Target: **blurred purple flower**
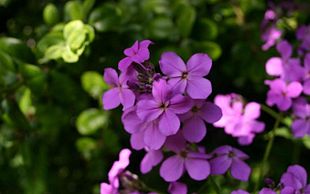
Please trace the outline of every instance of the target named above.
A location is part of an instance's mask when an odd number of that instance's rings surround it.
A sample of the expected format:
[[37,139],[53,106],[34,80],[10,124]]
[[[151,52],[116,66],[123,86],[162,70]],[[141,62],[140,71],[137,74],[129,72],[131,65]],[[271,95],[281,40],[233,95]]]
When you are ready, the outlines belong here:
[[216,175],[223,174],[227,172],[230,168],[231,175],[235,178],[242,181],[247,181],[249,178],[251,171],[251,169],[243,160],[249,159],[247,155],[241,151],[237,149],[227,145],[216,148],[211,154],[215,157],[210,160],[211,170],[211,174]]
[[200,53],[194,55],[190,58],[186,65],[184,62],[176,53],[172,52],[166,52],[161,55],[160,64],[160,68],[163,73],[169,78],[169,84],[177,88],[182,93],[186,92],[191,98],[196,99],[206,99],[210,95],[212,91],[212,87],[210,81],[202,77],[207,75],[210,70],[212,65],[212,61],[208,55]]
[[237,189],[239,190],[232,191],[231,194],[248,194],[250,193],[246,191],[241,189]]
[[140,64],[149,59],[150,57],[150,53],[148,49],[149,45],[153,43],[149,40],[144,40],[140,42],[138,41],[136,41],[131,47],[124,50],[124,54],[128,57],[126,57],[119,62],[118,67],[120,71],[125,72],[129,70],[132,63],[134,62],[138,64]]
[[304,72],[303,81],[304,79],[303,86],[303,92],[308,95],[310,94],[310,53],[306,54],[306,55],[304,59]]
[[104,78],[105,82],[112,86],[112,88],[103,94],[102,100],[103,104],[103,109],[108,110],[118,107],[121,103],[123,105],[124,109],[128,108],[134,105],[135,100],[135,96],[133,92],[129,89],[126,83],[127,80],[126,80],[122,74],[118,77],[117,73],[114,69],[110,68],[106,68],[104,72]]
[[168,190],[170,194],[187,194],[187,188],[186,184],[178,182],[174,182],[170,183]]
[[295,137],[298,138],[304,137],[306,135],[310,135],[310,105],[305,98],[299,98],[295,100],[293,106],[293,111],[295,118],[292,124],[292,130]]
[[293,52],[292,47],[287,41],[284,40],[277,44],[277,51],[280,53],[281,57],[273,57],[268,60],[266,64],[266,71],[268,75],[275,76],[280,77],[280,78],[290,82],[293,81],[301,81],[303,77],[304,73],[304,71],[301,65],[300,64],[300,60],[296,58],[291,58]]
[[301,41],[300,48],[301,49],[304,51],[309,51],[310,49],[310,25],[308,26],[303,26],[299,27],[296,33],[296,36],[299,41]]
[[180,120],[177,114],[181,114],[186,112],[190,110],[191,106],[191,102],[189,98],[184,96],[180,94],[175,94],[171,87],[164,80],[160,80],[153,83],[152,94],[152,99],[146,99],[140,100],[137,104],[137,114],[140,119],[145,122],[149,122],[158,119],[158,127],[161,133],[167,136],[172,135],[177,133],[180,127]]
[[129,164],[129,158],[131,154],[131,151],[128,149],[122,149],[119,154],[119,160],[114,162],[114,163],[108,174],[109,181],[109,185],[108,183],[101,183],[101,187],[100,190],[101,194],[116,194],[118,193],[118,189],[120,186],[119,177],[124,171]]
[[206,102],[205,100],[194,100],[193,106],[189,112],[184,114],[185,115],[181,115],[181,119],[183,123],[183,127],[182,131],[184,138],[190,142],[199,142],[205,137],[206,133],[206,126],[204,122],[211,123],[213,123],[217,121],[221,118],[222,114],[221,109],[216,105],[210,102]]
[[310,184],[307,184],[307,173],[305,169],[301,166],[297,165],[292,165],[288,167],[287,171],[283,174],[281,178],[281,182],[283,186],[283,189],[281,190],[281,194],[309,194],[310,192]]
[[220,120],[214,123],[214,126],[219,127],[224,127],[226,133],[238,138],[238,142],[243,145],[251,144],[254,138],[256,133],[259,133],[263,131],[265,127],[264,123],[256,120],[260,115],[260,105],[255,102],[251,102],[245,105],[244,104],[241,96],[233,93],[234,94],[222,95],[217,95],[215,98],[215,104],[219,106],[222,110],[223,115]]
[[301,93],[303,89],[302,85],[298,82],[292,82],[287,84],[284,80],[280,79],[277,79],[273,80],[266,80],[264,84],[269,85],[270,89],[267,94],[267,104],[270,106],[276,105],[279,109],[279,110],[284,111],[288,110],[292,105],[292,100],[293,98],[297,98]]
[[262,47],[262,48],[265,52],[267,50],[276,44],[276,42],[281,36],[282,35],[282,31],[277,28],[273,25],[271,26],[265,30],[261,37],[264,42],[265,40],[265,42]]

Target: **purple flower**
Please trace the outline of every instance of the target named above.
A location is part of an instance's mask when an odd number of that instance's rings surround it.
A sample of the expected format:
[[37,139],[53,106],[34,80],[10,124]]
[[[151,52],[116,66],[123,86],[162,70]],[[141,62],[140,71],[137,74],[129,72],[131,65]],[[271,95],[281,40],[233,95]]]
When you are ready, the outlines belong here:
[[177,114],[181,114],[189,111],[191,107],[191,103],[190,99],[180,94],[176,94],[168,84],[163,79],[153,83],[152,94],[152,98],[148,99],[140,100],[137,104],[137,114],[140,119],[145,122],[149,122],[158,119],[158,128],[161,133],[167,136],[172,135],[177,133],[180,127],[180,120]]
[[168,190],[170,194],[187,194],[187,186],[183,183],[177,182],[174,182],[170,183]]
[[310,94],[310,53],[309,53],[307,54],[306,55],[304,61],[304,72],[303,81],[304,79],[303,88],[303,92],[308,95]]
[[283,189],[281,190],[281,194],[309,194],[310,192],[310,184],[307,184],[307,173],[305,169],[301,166],[297,165],[292,165],[288,167],[287,171],[283,174],[281,178],[281,182],[283,186]]
[[137,116],[136,107],[132,107],[124,111],[124,112],[122,116],[122,121],[124,125],[125,130],[129,133],[132,134],[131,139],[132,147],[135,149],[141,149],[146,146],[147,146],[151,149],[155,149],[156,150],[161,148],[161,147],[164,143],[166,139],[166,135],[162,133],[159,129],[158,119],[152,121],[146,122],[144,122]]
[[277,44],[277,49],[281,56],[282,57],[273,57],[268,60],[266,64],[266,71],[269,75],[274,76],[278,76],[286,81],[299,81],[303,78],[304,72],[303,68],[301,67],[299,59],[293,58],[291,58],[292,52],[292,47],[288,42],[284,40]]
[[232,191],[231,194],[248,194],[250,193],[246,191],[241,189],[237,189],[239,190]]
[[121,104],[123,105],[124,109],[128,108],[134,105],[135,100],[135,96],[133,92],[129,89],[126,83],[126,80],[122,74],[118,77],[117,73],[114,69],[110,68],[106,68],[104,74],[104,78],[105,82],[112,86],[112,88],[103,94],[102,100],[103,102],[103,107],[105,110],[109,110],[117,107]]
[[185,141],[181,135],[178,134],[170,137],[169,138],[166,145],[169,150],[174,151],[176,155],[171,156],[165,160],[162,164],[160,168],[160,175],[165,181],[169,182],[173,182],[178,180],[183,175],[186,170],[190,177],[195,180],[204,180],[209,176],[210,172],[210,165],[208,161],[209,156],[204,153],[192,151],[185,148]]
[[292,130],[295,137],[298,138],[304,137],[306,135],[310,135],[310,105],[305,98],[299,98],[295,100],[293,106],[293,111],[295,118],[292,124]]
[[227,145],[216,148],[213,152],[212,152],[214,156],[215,157],[210,160],[211,170],[211,174],[217,175],[226,173],[230,168],[231,175],[235,178],[242,181],[247,181],[249,178],[251,172],[251,168],[242,160],[248,159],[247,155],[241,151],[235,148],[231,148],[233,147]]
[[105,183],[101,183],[101,189],[100,187],[101,194],[117,194],[119,186],[120,186],[119,177],[124,171],[129,164],[129,159],[131,152],[129,149],[122,149],[120,152],[119,156],[119,160],[114,162],[114,163],[108,174],[109,182],[109,184]]
[[277,194],[275,191],[269,188],[264,188],[261,190],[260,191],[258,194]]
[[160,64],[160,68],[165,75],[169,77],[169,84],[170,84],[179,89],[181,93],[186,92],[191,98],[196,99],[205,99],[211,94],[212,90],[210,81],[202,77],[207,75],[210,70],[212,65],[212,61],[208,55],[200,53],[194,55],[190,58],[186,65],[184,62],[176,53],[172,52],[166,52],[161,55]]
[[221,118],[222,114],[220,108],[214,104],[210,102],[206,102],[205,100],[194,100],[193,106],[189,112],[183,115],[181,115],[181,117],[183,124],[183,130],[182,130],[184,138],[190,142],[199,142],[205,137],[206,133],[206,127],[205,122],[209,123],[213,123],[217,121]]
[[140,64],[149,59],[150,58],[150,54],[148,48],[150,44],[152,44],[153,43],[149,40],[144,40],[140,42],[138,41],[136,41],[133,45],[133,46],[124,50],[124,54],[128,57],[126,57],[119,62],[118,67],[122,72],[126,72],[130,67],[130,65],[134,62]]
[[281,111],[285,111],[289,109],[291,107],[292,103],[292,99],[298,97],[301,93],[303,89],[301,84],[298,82],[292,82],[287,84],[284,80],[280,79],[275,79],[277,80],[266,80],[265,82],[268,86],[269,84],[270,89],[267,94],[267,104],[270,106],[276,105]]
[[162,151],[160,150],[148,150],[146,154],[142,160],[140,165],[140,169],[143,174],[148,173],[153,167],[157,165],[162,161],[163,157]]
[[260,105],[255,102],[251,102],[245,105],[244,104],[240,95],[234,94],[229,94],[227,95],[217,95],[215,98],[215,104],[219,106],[222,110],[223,115],[220,120],[214,123],[214,126],[219,127],[224,127],[226,133],[238,138],[238,142],[243,145],[251,144],[256,133],[259,133],[263,131],[265,127],[264,123],[256,120],[260,115]]
[[296,33],[297,39],[301,41],[301,43],[300,47],[302,50],[309,51],[310,49],[310,26],[302,26],[300,27],[299,27]]
[[265,51],[269,49],[270,47],[274,46],[277,40],[281,37],[282,33],[283,32],[274,26],[270,26],[272,27],[267,28],[263,34],[262,35],[262,40],[265,41],[264,45],[262,47],[263,50]]

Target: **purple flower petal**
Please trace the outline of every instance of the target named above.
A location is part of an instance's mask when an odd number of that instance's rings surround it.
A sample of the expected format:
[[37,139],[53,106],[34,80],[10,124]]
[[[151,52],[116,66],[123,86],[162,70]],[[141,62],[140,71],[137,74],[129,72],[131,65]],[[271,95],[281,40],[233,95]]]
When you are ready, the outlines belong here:
[[172,111],[168,110],[166,110],[162,115],[160,118],[159,123],[159,129],[161,132],[163,134],[167,136],[176,134],[178,131],[180,127],[180,121],[178,117]]
[[276,192],[269,188],[264,188],[261,190],[260,191],[258,194],[278,194]]
[[210,102],[206,102],[200,109],[198,115],[202,118],[207,122],[209,123],[213,123],[219,120],[222,116],[222,111],[220,107]]
[[140,100],[137,104],[137,113],[138,117],[144,121],[151,121],[159,117],[163,112],[164,111],[160,109],[158,103],[152,100]]
[[168,158],[163,162],[160,168],[160,175],[164,180],[168,182],[172,182],[176,181],[181,177],[184,172],[184,159],[181,158],[177,155],[176,155]]
[[126,109],[133,106],[135,101],[135,96],[133,92],[131,90],[127,89],[122,89],[120,92],[120,100],[121,104],[125,107],[123,108]]
[[143,123],[137,115],[135,107],[130,107],[132,108],[126,109],[123,113],[122,118],[122,122],[126,131],[131,134],[138,132],[141,128],[143,124]]
[[115,87],[116,86],[119,84],[119,81],[117,72],[112,68],[106,68],[104,71],[104,79],[106,83]]
[[162,80],[157,81],[153,83],[152,94],[155,100],[155,101],[160,102],[165,102],[171,97],[172,93],[170,87],[167,83],[166,81],[161,79]]
[[246,163],[239,159],[235,158],[234,158],[232,162],[231,169],[231,175],[235,178],[242,181],[247,181],[249,178],[251,171],[251,169]]
[[286,187],[282,189],[280,193],[281,194],[295,194],[295,189],[291,187]]
[[162,54],[159,62],[161,71],[166,75],[172,77],[182,76],[182,75],[183,72],[187,72],[187,69],[184,62],[176,53],[172,52],[166,52]]
[[266,68],[265,66],[267,74],[273,76],[279,76],[283,75],[284,72],[283,67],[282,59],[278,57],[273,57],[269,59],[266,63]]
[[155,166],[160,163],[163,158],[163,154],[162,154],[161,150],[150,150],[150,151],[146,153],[146,154],[142,160],[140,165],[140,169],[143,174],[145,174],[149,172]]
[[291,82],[287,87],[287,93],[286,93],[288,97],[295,98],[299,96],[303,90],[303,89],[302,85],[298,82]]
[[166,139],[166,136],[161,133],[158,128],[158,123],[156,122],[152,122],[149,126],[145,131],[144,136],[144,141],[146,145],[150,147],[150,149],[154,149],[155,150],[160,149],[164,143]]
[[124,53],[125,55],[130,57],[131,56],[137,55],[136,54],[138,51],[139,47],[139,43],[140,42],[136,41],[135,42],[131,47],[124,50]]
[[193,117],[189,119],[184,122],[183,131],[184,138],[190,142],[195,143],[199,142],[205,137],[206,133],[206,128],[205,124],[203,120],[196,116]]
[[104,93],[102,99],[103,104],[103,108],[106,110],[110,110],[115,108],[119,106],[121,102],[120,101],[119,92],[119,88],[113,88],[109,90]]
[[185,184],[178,182],[174,182],[170,184],[168,190],[170,194],[187,194],[187,186]]
[[177,114],[180,114],[188,112],[191,108],[192,107],[192,103],[191,99],[182,95],[176,95],[170,100],[170,104],[169,109],[170,110]]
[[310,122],[304,119],[298,119],[294,121],[292,125],[292,131],[295,137],[298,138],[304,137],[310,130]]
[[130,57],[127,57],[123,58],[120,62],[119,60],[118,66],[119,70],[123,72],[127,72],[126,71],[128,68],[132,63],[132,61]]
[[259,104],[255,102],[251,102],[249,103],[245,106],[244,113],[244,117],[248,118],[249,119],[257,119],[260,115],[260,104]]
[[144,140],[144,132],[140,132],[138,133],[132,134],[130,140],[131,147],[136,150],[140,150],[144,148],[145,147]]
[[110,185],[106,183],[101,183],[100,186],[100,194],[116,194],[117,192],[117,190],[115,189]]
[[280,53],[282,58],[285,60],[289,59],[291,57],[292,53],[292,47],[287,41],[283,40],[282,41],[278,43],[276,47],[278,52]]
[[196,99],[205,99],[211,94],[212,90],[211,82],[208,80],[204,78],[200,77],[194,77],[194,76],[189,78],[188,83],[186,90],[186,91],[191,98]]
[[206,76],[209,72],[211,68],[212,64],[212,60],[211,59],[207,54],[202,53],[198,53],[191,56],[187,63],[187,68],[189,73],[193,76],[202,76],[200,77]]
[[234,191],[230,194],[250,194],[248,192],[240,189]]
[[226,155],[221,155],[223,156],[219,156],[210,160],[211,170],[211,174],[216,175],[222,174],[226,173],[229,168],[230,167],[232,163],[232,159],[231,159]]
[[198,181],[206,179],[209,176],[210,172],[210,166],[209,162],[205,159],[190,158],[186,158],[185,161],[185,167],[190,177],[195,180],[199,180]]

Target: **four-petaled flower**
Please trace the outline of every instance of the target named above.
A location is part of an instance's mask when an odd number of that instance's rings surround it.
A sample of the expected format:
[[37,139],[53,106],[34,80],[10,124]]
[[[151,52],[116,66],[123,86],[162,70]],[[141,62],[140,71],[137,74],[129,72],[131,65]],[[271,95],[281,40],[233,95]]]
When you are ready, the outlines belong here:
[[190,58],[186,65],[184,62],[176,53],[172,52],[166,52],[161,55],[160,62],[160,68],[165,75],[169,77],[169,83],[178,89],[181,93],[186,92],[191,98],[196,99],[205,99],[211,94],[212,90],[210,81],[204,78],[209,72],[212,65],[212,61],[208,55],[200,53],[194,55]]

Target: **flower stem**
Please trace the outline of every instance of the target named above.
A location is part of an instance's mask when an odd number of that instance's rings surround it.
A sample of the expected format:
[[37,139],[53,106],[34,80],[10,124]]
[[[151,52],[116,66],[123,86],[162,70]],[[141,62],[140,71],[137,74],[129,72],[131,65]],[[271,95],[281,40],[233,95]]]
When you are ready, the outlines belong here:
[[[255,185],[255,191],[257,191],[260,185],[260,181],[261,182],[264,175],[264,171],[266,168],[267,164],[271,151],[271,150],[273,146],[275,136],[275,132],[279,125],[282,120],[282,115],[281,113],[279,114],[276,113],[277,115],[275,123],[273,128],[270,133],[269,139],[264,153],[263,159],[261,163],[261,166],[259,171],[259,175],[257,181]],[[268,109],[264,109],[267,107],[266,106],[262,105],[262,109],[269,110],[267,111],[272,112],[270,111],[274,112],[273,110],[268,107],[267,106]],[[274,114],[275,113],[270,113],[272,114]]]
[[280,113],[278,113],[269,107],[263,104],[261,104],[261,109],[268,114],[273,117],[273,118],[278,119],[280,115],[278,114]]
[[214,189],[217,194],[221,194],[221,190],[218,184],[211,175],[210,178],[210,179],[214,187]]

